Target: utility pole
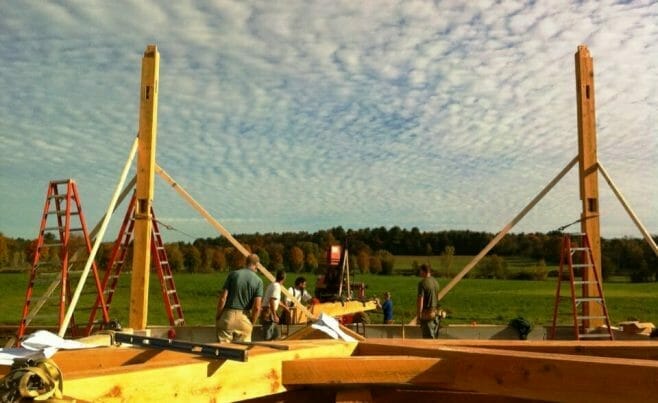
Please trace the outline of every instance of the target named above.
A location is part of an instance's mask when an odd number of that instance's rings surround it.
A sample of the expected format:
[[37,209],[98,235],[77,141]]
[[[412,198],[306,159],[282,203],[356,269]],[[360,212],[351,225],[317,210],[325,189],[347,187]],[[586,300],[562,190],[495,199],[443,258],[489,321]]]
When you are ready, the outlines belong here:
[[147,324],[149,279],[151,260],[151,208],[154,192],[155,154],[156,155],[158,87],[159,75],[159,53],[155,45],[147,45],[142,61],[140,98],[137,169],[136,196],[133,253],[129,318],[129,326],[137,330],[144,330]]
[[[599,198],[598,191],[598,167],[595,110],[593,61],[588,49],[585,45],[579,45],[575,57],[576,88],[577,96],[578,132],[580,198],[582,203],[581,224],[581,230],[588,235],[593,259],[599,279],[602,279],[601,272],[601,255]],[[589,283],[583,284],[583,296],[588,297],[597,295],[595,280],[591,271],[585,269],[582,280]],[[595,316],[599,317],[603,315],[602,307],[598,303],[586,301],[583,305],[583,316]],[[590,319],[583,322],[586,328],[593,328],[604,324],[602,319]]]

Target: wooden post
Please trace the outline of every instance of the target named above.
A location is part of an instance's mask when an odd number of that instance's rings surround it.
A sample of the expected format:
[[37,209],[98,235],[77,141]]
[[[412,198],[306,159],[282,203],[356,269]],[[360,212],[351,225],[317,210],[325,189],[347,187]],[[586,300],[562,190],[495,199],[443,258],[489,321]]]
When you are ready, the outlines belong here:
[[142,63],[140,97],[139,134],[137,169],[136,196],[133,254],[129,319],[129,326],[138,330],[145,329],[147,324],[149,279],[150,268],[151,224],[150,210],[153,199],[156,145],[159,68],[159,53],[155,45],[148,45],[144,53]]
[[[581,225],[581,230],[588,235],[591,246],[592,255],[599,279],[601,279],[601,248],[600,235],[597,154],[593,63],[588,48],[584,45],[579,45],[575,57],[578,129],[580,198],[582,202]],[[603,316],[602,306],[596,302],[583,302],[583,316]],[[595,283],[583,284],[583,297],[598,295]],[[583,321],[586,328],[593,328],[603,324],[603,319],[591,319]],[[583,274],[583,281],[594,281],[591,271],[585,270]]]

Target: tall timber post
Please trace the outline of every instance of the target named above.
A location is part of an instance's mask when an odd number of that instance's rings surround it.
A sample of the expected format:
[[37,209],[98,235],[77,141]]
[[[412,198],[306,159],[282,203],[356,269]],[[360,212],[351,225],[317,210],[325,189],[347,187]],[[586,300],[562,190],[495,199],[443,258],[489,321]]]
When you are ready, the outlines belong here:
[[148,306],[149,277],[151,260],[150,254],[152,225],[151,220],[151,209],[154,193],[154,182],[157,128],[158,83],[159,79],[159,53],[155,45],[147,45],[142,61],[140,99],[136,193],[136,198],[132,271],[129,318],[129,326],[137,330],[144,330],[147,324]]
[[[578,120],[579,172],[580,196],[582,204],[581,225],[581,231],[587,234],[590,241],[593,260],[600,280],[601,278],[601,255],[599,198],[598,189],[598,166],[595,113],[594,80],[593,62],[588,49],[585,45],[579,45],[575,57],[575,64]],[[583,280],[590,283],[583,284],[583,296],[588,297],[597,295],[597,291],[591,271],[585,270]],[[602,306],[594,302],[584,302],[583,315],[599,317],[603,315]],[[604,324],[602,319],[589,319],[584,322],[586,328],[592,328]]]

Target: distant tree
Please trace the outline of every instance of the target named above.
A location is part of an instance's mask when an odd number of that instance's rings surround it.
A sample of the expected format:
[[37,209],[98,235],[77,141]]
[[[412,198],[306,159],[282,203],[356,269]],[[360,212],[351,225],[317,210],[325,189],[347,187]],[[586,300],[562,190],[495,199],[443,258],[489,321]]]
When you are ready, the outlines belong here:
[[484,258],[479,264],[476,273],[476,278],[497,279],[506,279],[508,276],[507,262],[501,257],[496,255],[492,255]]
[[309,254],[305,256],[305,267],[306,271],[311,273],[315,272],[318,268],[318,263],[317,258],[315,254]]
[[25,258],[29,260],[30,264],[32,264],[37,247],[37,240],[35,239],[27,244],[25,250],[24,249]]
[[541,259],[538,263],[533,269],[533,280],[539,281],[543,281],[547,279],[548,274],[548,270],[544,259]]
[[165,244],[165,250],[167,254],[168,261],[172,271],[179,271],[184,269],[184,258],[178,243],[173,243],[169,244]]
[[382,270],[382,265],[381,261],[379,257],[375,255],[369,257],[369,267],[370,273],[377,274],[379,274]]
[[261,263],[264,267],[269,268],[271,264],[271,261],[270,256],[268,252],[265,248],[259,248],[257,252],[257,254],[259,257]]
[[606,254],[602,254],[601,259],[601,268],[603,280],[606,281],[613,275],[617,272],[617,265],[615,261],[610,256]]
[[246,256],[241,253],[237,248],[231,247],[233,248],[228,248],[228,253],[227,258],[228,256],[229,267],[231,270],[235,270],[240,269],[244,267],[246,263]]
[[0,234],[0,268],[3,268],[8,266],[10,261],[10,256],[7,238],[1,233]]
[[219,247],[212,247],[213,252],[212,257],[211,263],[211,267],[214,271],[223,272],[228,271],[228,264],[225,253],[224,249]]
[[353,255],[349,254],[348,265],[349,263],[350,274],[352,275],[356,274],[357,266],[357,257]]
[[291,270],[297,273],[301,272],[304,267],[304,253],[301,248],[297,247],[298,246],[294,246],[290,249],[289,256],[290,254],[289,262]]
[[425,242],[425,251],[424,251],[426,256],[432,256],[433,254],[433,249],[431,243],[427,242],[426,244]]
[[446,245],[444,249],[440,256],[440,260],[442,269],[440,275],[449,275],[452,264],[454,259],[455,251],[455,246]]
[[17,269],[21,269],[27,267],[27,265],[31,264],[31,261],[29,264],[27,261],[25,252],[24,252],[20,250],[17,250],[13,252],[10,265],[12,266],[10,267]]
[[369,273],[370,269],[369,267],[370,259],[370,254],[365,250],[360,250],[357,255],[356,262],[358,268],[361,273]]
[[269,243],[266,247],[270,257],[271,266],[271,270],[274,271],[284,268],[284,250],[285,248],[283,244],[279,243]]
[[199,272],[201,268],[202,259],[200,251],[193,245],[188,245],[183,251],[184,264],[187,271],[194,273]]
[[377,250],[377,256],[380,260],[381,264],[381,269],[380,274],[389,275],[393,274],[393,270],[395,262],[395,258],[389,251],[385,250]]

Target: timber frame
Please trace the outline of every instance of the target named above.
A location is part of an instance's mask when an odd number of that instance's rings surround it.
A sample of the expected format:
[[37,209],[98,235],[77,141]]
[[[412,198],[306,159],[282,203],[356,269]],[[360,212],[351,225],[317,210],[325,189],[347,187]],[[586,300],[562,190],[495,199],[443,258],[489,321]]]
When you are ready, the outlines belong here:
[[[323,402],[393,402],[408,398],[426,402],[434,401],[513,402],[543,401],[582,402],[654,401],[658,389],[658,343],[646,341],[550,341],[458,340],[373,339],[357,342],[345,342],[325,339],[278,342],[286,349],[274,349],[258,345],[252,346],[221,344],[236,349],[248,349],[250,358],[245,362],[204,357],[190,353],[145,348],[103,347],[87,350],[60,351],[52,358],[63,374],[63,400],[110,402],[121,401],[215,401],[296,402],[306,401]],[[9,367],[0,367],[0,376],[5,375]]]
[[[357,341],[349,342],[323,339],[305,340],[315,330],[308,326],[299,334],[279,343],[287,348],[276,349],[256,344],[214,344],[219,348],[244,349],[247,362],[212,358],[186,352],[113,345],[85,350],[58,351],[53,358],[63,375],[63,400],[112,402],[123,401],[241,401],[264,402],[296,401],[333,402],[394,402],[412,399],[417,402],[472,402],[587,401],[607,402],[630,401],[654,401],[658,392],[658,343],[651,341],[542,341],[365,339],[346,329]],[[152,201],[153,174],[158,174],[217,230],[245,255],[249,252],[216,220],[155,162],[155,115],[157,111],[157,47],[149,45],[144,57],[150,73],[142,75],[142,102],[140,106],[139,161],[136,183],[147,186],[137,193],[146,206]],[[440,299],[536,204],[576,163],[580,163],[581,177],[601,171],[617,196],[645,236],[651,238],[641,225],[593,153],[585,159],[582,150],[565,167],[440,293]],[[131,292],[131,326],[138,330],[146,326],[146,308],[143,301],[149,276],[143,272]],[[579,108],[579,132],[590,130],[590,140],[583,143],[583,147],[594,147],[593,85],[585,88],[585,105]],[[582,192],[584,221],[598,220],[598,196],[591,183],[585,184]],[[591,63],[586,47],[580,46],[576,55],[578,70],[592,76]],[[132,268],[148,271],[149,242],[138,241],[144,256]],[[275,278],[260,264],[257,269],[271,282]],[[313,318],[313,314],[297,302],[298,309]],[[0,367],[0,377],[7,374],[9,367]],[[581,69],[580,62],[589,63],[589,68]],[[580,125],[590,127],[580,131]]]

